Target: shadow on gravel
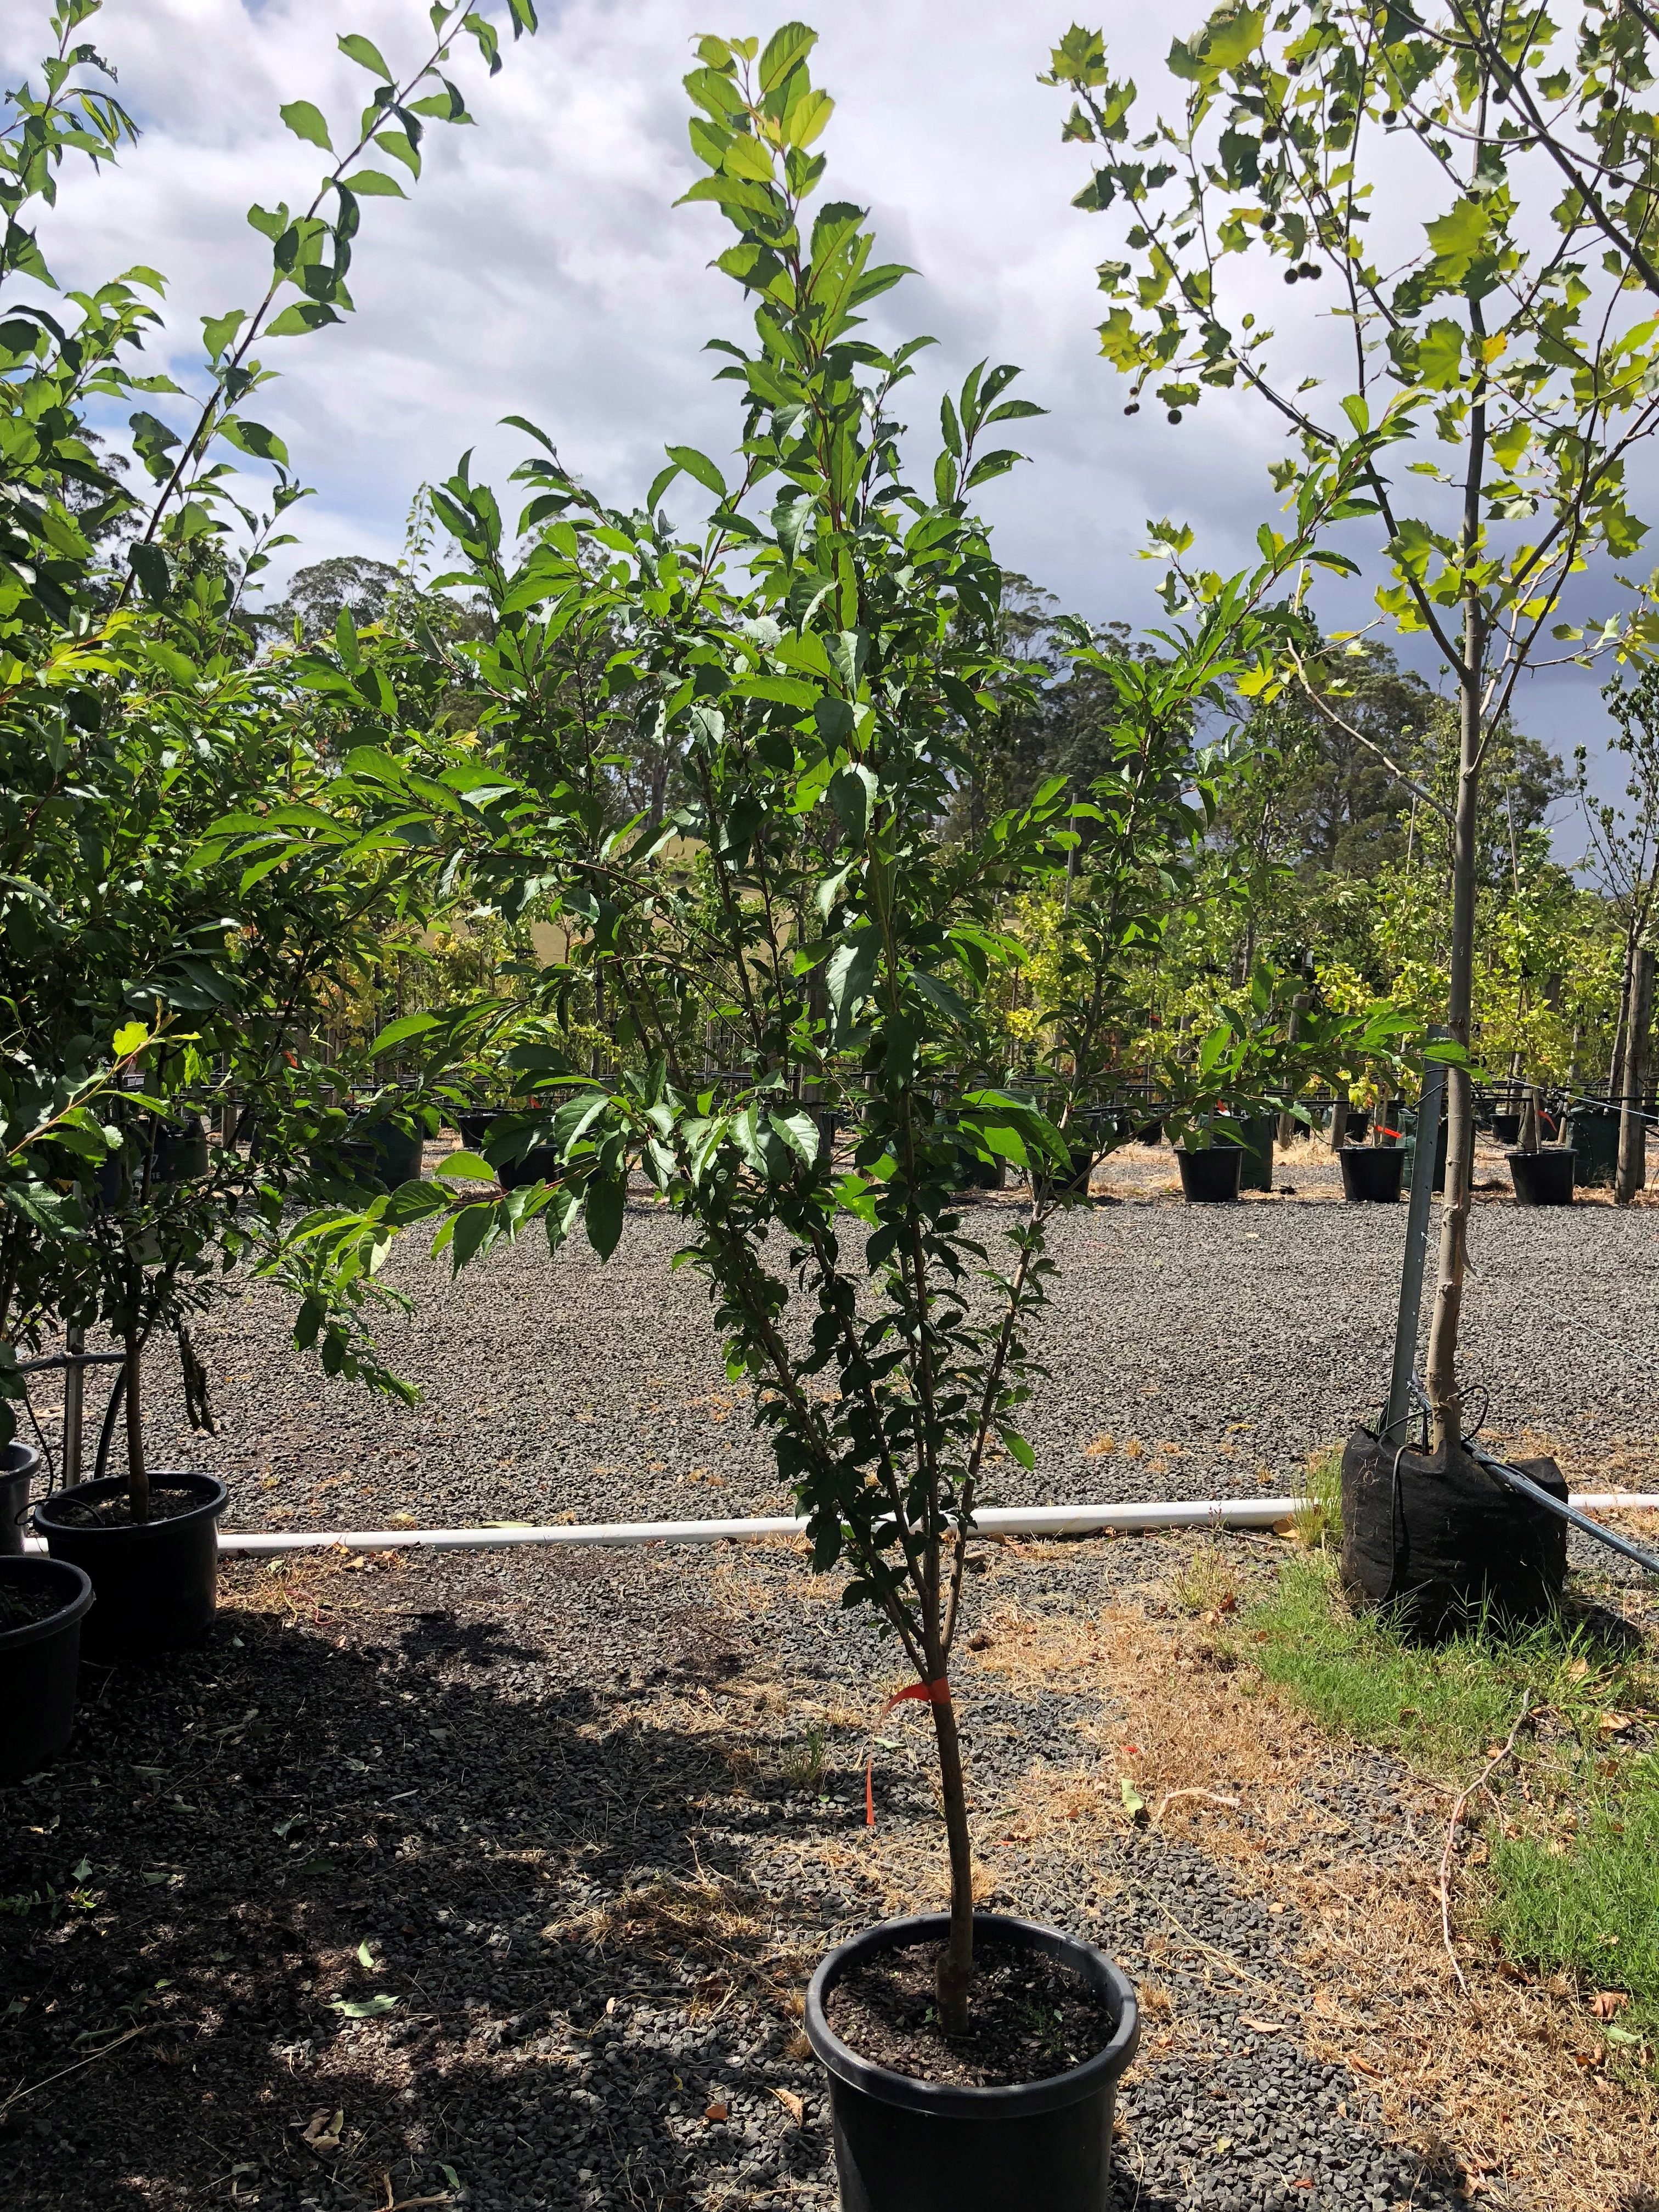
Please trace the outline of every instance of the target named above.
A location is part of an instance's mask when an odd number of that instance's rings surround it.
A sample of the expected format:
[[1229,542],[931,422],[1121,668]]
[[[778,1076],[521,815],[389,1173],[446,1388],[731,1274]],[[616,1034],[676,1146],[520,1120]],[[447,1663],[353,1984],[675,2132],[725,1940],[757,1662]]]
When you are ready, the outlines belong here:
[[[208,1644],[161,1666],[88,1675],[72,1754],[48,1776],[1,1794],[5,2015],[0,2021],[0,2096],[64,2076],[11,2104],[0,2130],[9,2212],[173,2212],[218,2202],[288,2212],[454,2196],[480,2212],[594,2204],[671,2208],[736,2192],[744,2205],[813,2203],[829,2155],[817,2081],[789,2008],[801,1975],[773,1913],[689,1827],[734,1785],[730,1759],[714,1739],[656,1726],[601,1675],[577,1688],[538,1644],[447,1613],[380,1607],[353,1622],[356,1643],[264,1613],[226,1610]],[[748,1818],[772,1818],[765,1788],[747,1776]],[[809,1957],[823,1929],[801,1929]]]

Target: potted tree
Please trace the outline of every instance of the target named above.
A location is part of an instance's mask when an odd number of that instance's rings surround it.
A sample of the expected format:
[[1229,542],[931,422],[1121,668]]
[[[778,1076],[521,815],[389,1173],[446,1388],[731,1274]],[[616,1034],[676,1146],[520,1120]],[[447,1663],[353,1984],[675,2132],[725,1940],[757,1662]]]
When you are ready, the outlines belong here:
[[[252,214],[271,246],[270,280],[257,307],[206,319],[199,392],[193,399],[166,376],[136,377],[132,353],[159,313],[142,295],[161,283],[147,269],[74,298],[82,320],[71,329],[9,292],[0,330],[0,404],[8,483],[0,546],[0,993],[10,1011],[0,1070],[0,1112],[9,1130],[51,1129],[37,1148],[53,1170],[9,1182],[0,1294],[9,1330],[0,1377],[9,1401],[19,1395],[15,1336],[107,1326],[122,1348],[94,1478],[34,1509],[54,1556],[82,1555],[100,1595],[88,1638],[110,1654],[198,1633],[212,1611],[215,1527],[227,1495],[215,1478],[152,1470],[145,1449],[142,1360],[153,1335],[177,1340],[192,1418],[211,1418],[187,1323],[239,1266],[264,1265],[295,1285],[302,1340],[321,1344],[325,1364],[392,1385],[356,1324],[372,1285],[337,1277],[283,1235],[284,1204],[315,1187],[315,1150],[344,1132],[308,1042],[325,976],[419,914],[434,875],[416,854],[392,875],[343,823],[310,854],[257,849],[272,820],[305,815],[353,744],[387,723],[399,733],[376,761],[394,779],[405,731],[431,725],[430,659],[375,624],[363,638],[343,611],[326,667],[296,648],[260,658],[246,599],[271,556],[276,523],[301,495],[280,440],[239,407],[269,376],[252,351],[264,336],[299,335],[341,319],[362,191],[393,191],[387,178],[355,167],[386,113],[380,98],[337,156],[319,108],[294,101],[283,120],[334,163],[308,211]],[[69,153],[106,162],[135,131],[92,48],[69,44],[82,6],[58,10],[41,94],[28,94],[28,131],[0,150],[9,219],[0,247],[0,285],[46,273],[20,209],[52,198],[53,174]],[[496,30],[457,7],[437,7],[427,56],[386,83],[384,95],[447,121],[468,119],[442,69],[453,33],[496,61]],[[188,415],[181,430],[141,408],[130,424],[149,489],[142,498],[101,465],[82,422],[89,404],[125,392]],[[228,450],[274,467],[268,512],[257,517],[232,495]],[[101,1096],[98,1127],[63,1119],[65,1103],[90,1084]],[[125,1408],[125,1476],[104,1473]],[[215,1144],[202,1110],[235,1101]]]
[[[1449,1158],[1425,1384],[1431,1408],[1429,1456],[1395,1461],[1399,1566],[1408,1583],[1413,1548],[1432,1540],[1474,1605],[1503,1563],[1506,1528],[1520,1542],[1535,1516],[1515,1497],[1439,1540],[1449,1499],[1488,1487],[1465,1453],[1459,1340],[1468,1246],[1474,1122],[1471,1063],[1483,778],[1522,677],[1553,631],[1589,657],[1646,629],[1647,611],[1589,634],[1562,617],[1570,578],[1595,562],[1619,562],[1644,527],[1631,507],[1628,459],[1659,423],[1649,302],[1632,296],[1628,256],[1606,251],[1607,205],[1561,186],[1552,164],[1504,166],[1518,112],[1595,117],[1608,143],[1634,143],[1646,128],[1643,91],[1602,77],[1594,41],[1565,64],[1553,48],[1522,48],[1456,5],[1347,19],[1314,0],[1279,9],[1199,9],[1170,51],[1182,106],[1167,118],[1141,112],[1133,85],[1114,80],[1101,34],[1074,27],[1054,51],[1054,79],[1075,98],[1065,135],[1087,146],[1095,168],[1078,204],[1122,218],[1121,258],[1103,263],[1103,351],[1132,382],[1132,405],[1150,388],[1177,423],[1212,392],[1244,386],[1269,407],[1289,441],[1271,474],[1286,502],[1300,503],[1358,434],[1366,442],[1365,493],[1343,513],[1390,572],[1376,595],[1379,611],[1405,633],[1423,633],[1449,673],[1456,708],[1455,750],[1431,788],[1382,750],[1387,764],[1449,832]],[[1268,329],[1259,319],[1263,269],[1313,303],[1327,271],[1339,291],[1352,373],[1314,386],[1301,380],[1310,334]],[[1413,196],[1414,251],[1377,263],[1368,214],[1378,192]],[[1395,1439],[1355,1439],[1354,1468],[1393,1460]],[[1333,544],[1328,554],[1350,575],[1364,564]],[[1409,448],[1424,450],[1407,491]]]
[[[720,261],[755,296],[755,345],[720,342],[744,405],[736,479],[711,456],[678,446],[639,509],[601,507],[537,431],[521,546],[505,550],[495,498],[459,473],[437,495],[493,631],[465,659],[497,746],[486,771],[523,754],[539,763],[489,823],[413,818],[403,793],[370,836],[447,840],[472,884],[544,886],[567,940],[561,975],[611,1020],[611,1062],[602,1076],[573,1070],[556,1036],[515,1044],[501,1086],[548,1098],[540,1133],[564,1163],[559,1185],[501,1195],[412,1192],[458,1265],[535,1219],[608,1255],[625,1231],[630,1179],[642,1176],[677,1212],[715,1309],[731,1373],[752,1377],[758,1418],[808,1520],[814,1565],[874,1617],[934,1729],[945,1847],[945,1910],[871,1930],[824,1960],[807,1995],[807,2029],[831,2079],[844,2203],[972,2212],[1017,2200],[1092,2212],[1106,2203],[1113,2093],[1138,2037],[1134,1995],[1112,1961],[1071,1935],[974,1907],[968,1797],[950,1668],[968,1615],[974,1517],[1000,1463],[1033,1464],[1019,1413],[1039,1380],[1034,1338],[1053,1272],[1047,1225],[1078,1165],[1079,1124],[1121,1043],[1126,951],[1151,945],[1205,830],[1208,763],[1194,763],[1194,727],[1246,679],[1267,684],[1291,617],[1262,612],[1307,547],[1302,536],[1228,586],[1215,612],[1140,660],[1080,634],[1075,647],[1109,697],[1109,765],[1075,798],[1053,780],[996,819],[963,822],[954,799],[974,728],[1012,680],[997,636],[1003,580],[972,496],[1018,459],[986,434],[1033,409],[1006,396],[1016,372],[980,365],[945,400],[929,498],[902,477],[893,408],[918,346],[884,350],[859,331],[859,310],[904,274],[878,263],[860,210],[833,200],[811,211],[830,100],[810,79],[811,30],[788,24],[767,43],[704,39],[690,78],[692,147],[707,171],[688,197],[720,208],[738,234]],[[1065,875],[1070,883],[1053,1000],[1016,1077],[1003,1063],[993,1007],[1024,949],[1005,925],[1022,897]],[[628,758],[643,727],[675,746],[685,805],[659,822],[627,812],[591,763]],[[1027,1173],[1030,1197],[989,1249],[959,1199],[962,1149]],[[396,1233],[386,1209],[312,1224],[349,1262]],[[713,495],[706,534],[677,537],[659,502],[681,474]],[[1018,2034],[1009,1984],[1039,1988],[1062,2025],[1041,2052]],[[712,1024],[738,1040],[722,1071],[708,1074],[701,1039]],[[917,2012],[899,2054],[890,2021]]]
[[1577,1158],[1571,1145],[1545,1145],[1540,1142],[1538,1093],[1530,1084],[1525,1088],[1523,1106],[1518,1120],[1517,1144],[1505,1152],[1517,1204],[1528,1206],[1571,1206],[1573,1201]]

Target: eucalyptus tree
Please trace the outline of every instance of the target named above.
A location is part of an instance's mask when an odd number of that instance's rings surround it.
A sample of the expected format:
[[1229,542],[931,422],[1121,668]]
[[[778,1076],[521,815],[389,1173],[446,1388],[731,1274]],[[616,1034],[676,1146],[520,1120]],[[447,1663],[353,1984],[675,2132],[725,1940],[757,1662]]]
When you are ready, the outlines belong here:
[[[1155,396],[1175,422],[1222,394],[1255,399],[1283,428],[1286,449],[1270,473],[1289,498],[1359,430],[1367,435],[1361,486],[1343,518],[1358,545],[1335,558],[1352,575],[1364,560],[1387,564],[1374,619],[1431,642],[1451,675],[1458,724],[1449,930],[1451,1134],[1428,1372],[1436,1447],[1456,1441],[1462,1401],[1456,1355],[1466,1261],[1473,1129],[1470,1042],[1482,775],[1524,672],[1550,653],[1553,635],[1581,651],[1643,648],[1654,631],[1648,610],[1589,639],[1561,617],[1569,580],[1595,560],[1625,561],[1645,535],[1627,495],[1628,463],[1659,422],[1655,323],[1580,195],[1567,193],[1544,155],[1513,158],[1506,133],[1510,78],[1486,46],[1458,37],[1467,8],[1413,9],[1377,0],[1291,0],[1281,8],[1218,8],[1170,46],[1167,66],[1182,90],[1173,113],[1148,114],[1133,83],[1114,77],[1101,35],[1074,27],[1054,51],[1050,81],[1075,95],[1065,137],[1089,149],[1095,172],[1076,204],[1112,220],[1121,255],[1102,263],[1102,353],[1127,382],[1130,411]],[[1275,276],[1303,301],[1331,299],[1331,338],[1273,329],[1264,283]],[[1337,718],[1328,684],[1307,688]]]

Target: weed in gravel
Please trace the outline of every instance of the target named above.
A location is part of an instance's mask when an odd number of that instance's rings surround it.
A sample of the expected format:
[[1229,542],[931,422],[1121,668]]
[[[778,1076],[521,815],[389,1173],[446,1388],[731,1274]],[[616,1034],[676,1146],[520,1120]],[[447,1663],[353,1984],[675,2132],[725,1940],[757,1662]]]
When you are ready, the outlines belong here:
[[1179,1571],[1171,1583],[1171,1595],[1181,1609],[1194,1617],[1216,1616],[1237,1609],[1239,1586],[1232,1566],[1220,1549],[1212,1544],[1198,1548]]
[[794,1794],[817,1794],[825,1773],[827,1739],[824,1727],[816,1723],[786,1750],[780,1765],[783,1778]]

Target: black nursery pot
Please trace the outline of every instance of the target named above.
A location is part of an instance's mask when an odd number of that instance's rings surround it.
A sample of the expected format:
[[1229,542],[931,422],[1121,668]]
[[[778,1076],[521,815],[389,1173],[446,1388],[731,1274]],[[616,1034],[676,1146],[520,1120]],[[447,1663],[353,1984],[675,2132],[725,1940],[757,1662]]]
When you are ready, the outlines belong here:
[[192,1501],[188,1510],[141,1523],[97,1524],[76,1514],[76,1506],[96,1506],[125,1495],[125,1480],[109,1477],[55,1493],[36,1504],[33,1520],[52,1559],[70,1561],[87,1572],[99,1601],[83,1640],[87,1657],[106,1663],[141,1657],[198,1641],[212,1623],[216,1604],[216,1523],[229,1501],[226,1486],[214,1476],[195,1472],[167,1472],[150,1475],[151,1493],[185,1493]]
[[1000,2088],[945,2087],[865,2061],[835,2033],[825,2015],[826,1999],[843,1976],[877,1953],[939,1942],[948,1931],[948,1915],[934,1914],[887,1922],[836,1948],[820,1963],[807,1991],[805,2025],[812,2046],[830,2076],[834,2137],[842,2212],[1105,2212],[1111,2197],[1110,2148],[1116,2086],[1134,2056],[1139,2034],[1137,2001],[1127,1978],[1102,1953],[1051,1928],[1010,1917],[975,1913],[975,1942],[1045,1953],[1104,1996],[1115,2021],[1110,2043],[1084,2064],[1044,2081]]
[[1344,1147],[1339,1154],[1346,1200],[1351,1202],[1398,1202],[1407,1155],[1400,1146],[1376,1147],[1354,1145]]
[[1532,1154],[1512,1149],[1507,1154],[1516,1203],[1525,1206],[1570,1206],[1574,1201],[1576,1154],[1571,1146],[1542,1147]]
[[47,1765],[65,1749],[73,1727],[82,1620],[94,1603],[94,1589],[85,1571],[69,1563],[33,1555],[0,1559],[0,1589],[53,1601],[53,1610],[44,1617],[0,1631],[0,1784],[14,1782]]
[[1497,1109],[1492,1115],[1492,1134],[1494,1142],[1506,1147],[1516,1145],[1519,1139],[1522,1119],[1520,1112]]
[[[1546,1617],[1560,1601],[1567,1564],[1566,1524],[1547,1509],[1503,1484],[1460,1449],[1452,1456],[1395,1449],[1364,1428],[1356,1428],[1345,1448],[1341,1472],[1342,1534],[1340,1574],[1345,1590],[1355,1606],[1396,1607],[1406,1627],[1426,1641],[1455,1631],[1487,1611],[1507,1621],[1526,1624]],[[1538,1486],[1565,1502],[1568,1488],[1553,1458],[1514,1461]]]
[[1239,1146],[1224,1142],[1202,1151],[1176,1150],[1184,1199],[1187,1203],[1229,1203],[1237,1201],[1243,1155]]
[[37,1449],[15,1441],[0,1449],[0,1557],[21,1555],[24,1549],[24,1534],[28,1517],[30,1485],[41,1461]]

